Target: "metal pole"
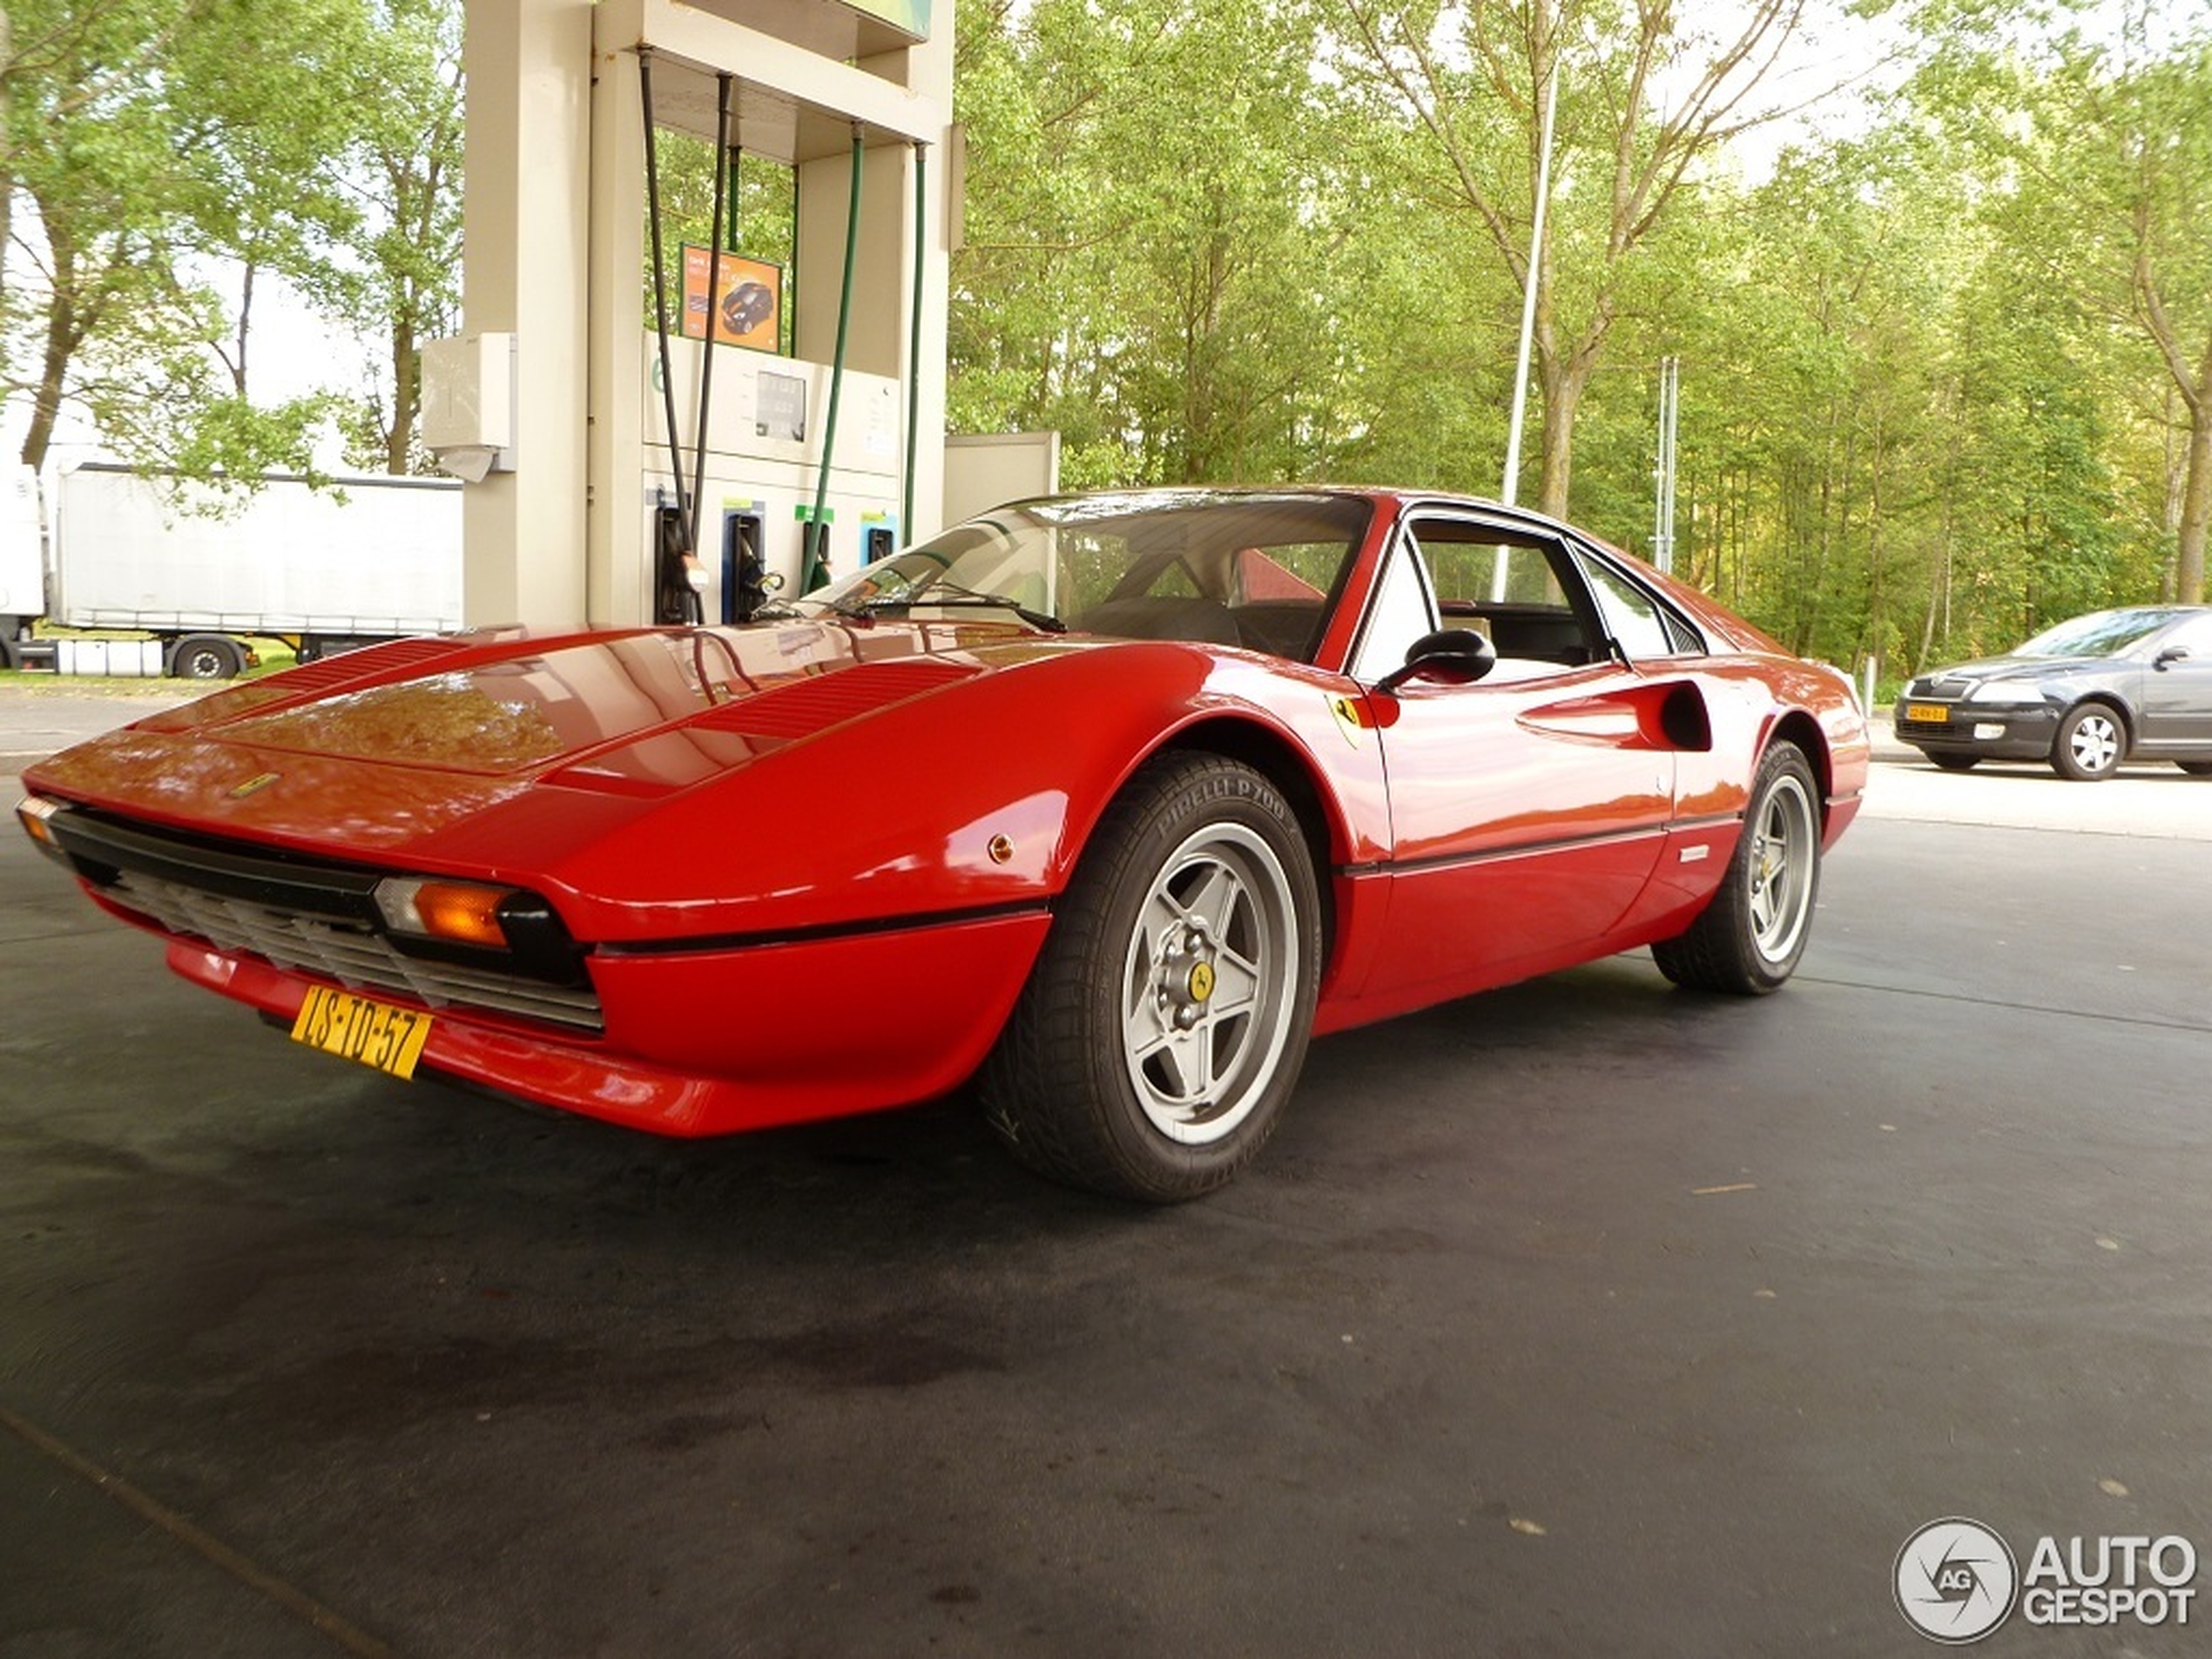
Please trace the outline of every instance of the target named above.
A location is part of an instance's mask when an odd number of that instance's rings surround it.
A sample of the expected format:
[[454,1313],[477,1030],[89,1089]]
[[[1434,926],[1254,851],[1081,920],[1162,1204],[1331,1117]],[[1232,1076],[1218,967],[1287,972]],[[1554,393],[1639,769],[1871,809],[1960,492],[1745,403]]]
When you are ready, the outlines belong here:
[[860,219],[865,132],[857,121],[852,130],[850,193],[840,304],[835,338],[828,402],[822,438],[823,449],[812,516],[806,533],[800,584],[801,592],[812,592],[829,581],[826,560],[826,507],[845,363]]
[[1656,510],[1654,543],[1655,565],[1663,573],[1672,572],[1675,539],[1676,462],[1676,435],[1679,398],[1679,358],[1671,355],[1663,359],[1661,367]]
[[927,207],[927,145],[918,142],[914,145],[914,250],[907,378],[906,434],[900,544],[911,545],[917,538],[914,517],[924,290],[927,268],[927,244],[925,234]]
[[[712,372],[716,353],[714,334],[718,316],[719,277],[725,232],[723,216],[730,152],[728,138],[732,118],[731,95],[735,78],[725,71],[718,77],[717,173],[711,226],[706,297],[706,323],[701,346],[694,471],[686,535],[691,550],[697,555],[702,546],[699,532],[705,489],[711,397]],[[725,607],[732,602],[733,595],[724,595]]]
[[1516,502],[1521,454],[1535,308],[1543,266],[1544,237],[1561,65],[1554,57],[1548,80],[1541,131],[1539,174],[1527,273],[1514,389],[1501,500],[1508,506]]
[[691,516],[689,507],[678,432],[678,411],[671,368],[671,348],[662,237],[662,213],[658,177],[657,132],[652,98],[651,52],[641,50],[638,58],[655,308],[667,445],[677,500],[677,513],[686,554],[696,550],[689,543]]

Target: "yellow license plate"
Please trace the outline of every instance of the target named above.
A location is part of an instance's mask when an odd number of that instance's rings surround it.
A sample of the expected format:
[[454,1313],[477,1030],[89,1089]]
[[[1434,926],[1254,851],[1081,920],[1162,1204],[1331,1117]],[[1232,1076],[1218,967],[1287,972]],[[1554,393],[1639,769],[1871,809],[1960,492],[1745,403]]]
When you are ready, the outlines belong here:
[[1919,704],[1908,704],[1905,708],[1905,718],[1910,721],[1942,724],[1948,723],[1950,711],[1946,705]]
[[433,1026],[433,1016],[321,987],[311,987],[290,1032],[293,1039],[326,1053],[353,1060],[402,1079],[410,1079]]

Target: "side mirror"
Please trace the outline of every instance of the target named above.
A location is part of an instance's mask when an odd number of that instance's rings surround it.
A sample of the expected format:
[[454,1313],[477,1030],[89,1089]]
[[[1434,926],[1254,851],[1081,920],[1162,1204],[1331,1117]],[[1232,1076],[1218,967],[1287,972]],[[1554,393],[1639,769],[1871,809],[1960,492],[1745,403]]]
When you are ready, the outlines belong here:
[[2159,651],[2154,658],[2153,665],[2155,670],[2163,671],[2177,662],[2188,660],[2193,656],[2188,647],[2179,645],[2171,645]]
[[1378,692],[1393,692],[1414,676],[1433,670],[1441,670],[1470,681],[1480,679],[1494,667],[1497,658],[1494,646],[1488,637],[1470,629],[1447,629],[1423,636],[1409,647],[1403,664],[1379,681],[1374,688]]

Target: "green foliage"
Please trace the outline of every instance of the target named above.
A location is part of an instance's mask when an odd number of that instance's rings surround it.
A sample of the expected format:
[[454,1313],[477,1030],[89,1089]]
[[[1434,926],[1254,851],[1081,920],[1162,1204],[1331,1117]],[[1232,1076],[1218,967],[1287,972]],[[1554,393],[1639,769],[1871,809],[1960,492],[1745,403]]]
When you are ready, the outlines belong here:
[[[403,469],[410,458],[419,341],[449,323],[457,307],[460,199],[459,0],[17,0],[4,15],[6,107],[0,152],[9,233],[0,314],[7,395],[29,414],[21,461],[39,469],[65,413],[90,421],[111,453],[142,465],[244,477],[273,467],[305,471],[316,432],[333,416],[361,439],[355,459]],[[270,407],[254,394],[254,303],[273,278],[312,299],[337,328],[371,333],[391,346],[383,382],[354,404],[329,390]]]
[[[2195,10],[2129,6],[2114,22],[2082,0],[1922,0],[1899,35],[1919,72],[1847,140],[1808,138],[1756,179],[1736,170],[1729,143],[1766,111],[1757,49],[1838,16],[1844,0],[1744,0],[1699,9],[1585,0],[1476,6],[1453,0],[957,0],[955,103],[968,144],[964,243],[953,259],[948,412],[954,431],[1059,430],[1065,484],[1338,479],[1498,489],[1527,266],[1543,76],[1562,73],[1527,469],[1548,503],[1633,550],[1651,534],[1657,363],[1683,363],[1676,569],[1805,651],[1888,672],[2001,647],[2051,619],[2098,604],[2201,591],[2212,462],[2212,22]],[[17,0],[0,71],[8,253],[0,293],[7,390],[31,415],[24,457],[37,462],[64,408],[91,419],[121,455],[199,474],[300,464],[318,421],[338,417],[357,463],[413,465],[416,350],[456,316],[460,199],[459,0]],[[339,324],[384,342],[376,386],[263,408],[250,375],[253,280],[282,277]],[[786,264],[792,248],[790,171],[746,157],[727,246]],[[710,239],[715,161],[707,145],[664,133],[661,171],[671,280],[679,242]]]
[[343,69],[362,48],[361,18],[350,0],[288,0],[276,6],[233,0],[21,0],[9,10],[3,160],[10,230],[0,318],[9,393],[30,411],[21,460],[39,468],[65,408],[88,414],[118,454],[148,464],[246,472],[306,461],[307,436],[323,410],[319,398],[260,412],[248,404],[248,312],[227,303],[212,274],[219,266],[241,272],[247,293],[256,273],[296,273],[316,246],[351,228],[332,165],[348,113],[340,93]]
[[422,342],[455,331],[460,319],[463,125],[461,11],[455,0],[364,0],[368,27],[358,56],[349,65],[345,121],[333,135],[346,230],[308,249],[296,278],[302,290],[334,324],[383,344],[383,359],[374,382],[343,408],[340,418],[352,465],[397,474],[426,469],[415,437],[421,394],[420,353]]
[[1018,11],[963,5],[956,98],[970,141],[966,241],[954,265],[952,421],[978,429],[1052,427],[1062,432],[1063,474],[1072,483],[1266,480],[1301,473],[1328,450],[1350,313],[1361,302],[1346,250],[1359,207],[1341,171],[1345,125],[1314,75],[1318,25],[1309,8],[1250,1],[1153,0],[1111,9],[1049,0]]
[[1801,8],[1743,6],[1723,18],[1592,1],[1547,9],[1353,0],[1278,12],[965,0],[958,88],[971,146],[967,248],[955,262],[952,414],[956,429],[1060,428],[1070,485],[1159,478],[1390,480],[1488,491],[1499,487],[1537,164],[1534,62],[1564,62],[1548,268],[1539,303],[1537,430],[1572,448],[1538,462],[1552,504],[1633,550],[1651,534],[1658,361],[1683,361],[1676,567],[1806,652],[1890,671],[2002,647],[2064,614],[2188,588],[2195,475],[2212,334],[2212,40],[2206,32],[2098,45],[2006,0],[1922,8],[1906,39],[1925,67],[1858,138],[1804,144],[1754,183],[1730,169],[1724,140],[1758,112],[1747,71],[1701,105],[1687,69],[1724,63],[1730,43],[1805,26]]

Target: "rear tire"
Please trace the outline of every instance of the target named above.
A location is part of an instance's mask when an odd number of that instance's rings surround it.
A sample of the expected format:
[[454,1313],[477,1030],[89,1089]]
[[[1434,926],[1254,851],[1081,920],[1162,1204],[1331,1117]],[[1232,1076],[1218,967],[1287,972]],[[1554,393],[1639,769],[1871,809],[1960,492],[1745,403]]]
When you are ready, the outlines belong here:
[[980,1080],[988,1119],[1018,1159],[1048,1177],[1114,1196],[1160,1204],[1188,1200],[1223,1185],[1250,1163],[1271,1134],[1297,1081],[1312,1028],[1321,953],[1318,886],[1303,829],[1283,795],[1259,772],[1221,756],[1184,752],[1149,762],[1104,814],[1060,904],[1039,961]]
[[1780,741],[1769,750],[1757,769],[1739,840],[1721,884],[1703,912],[1682,935],[1653,944],[1653,955],[1665,977],[1683,987],[1749,995],[1768,995],[1787,982],[1806,948],[1817,900],[1821,847],[1817,786],[1811,762],[1796,745]]
[[2180,769],[2188,775],[2198,777],[2212,777],[2212,760],[2177,761]]
[[222,680],[234,678],[246,667],[242,648],[228,637],[214,635],[196,635],[179,639],[170,658],[170,677],[202,681]]

